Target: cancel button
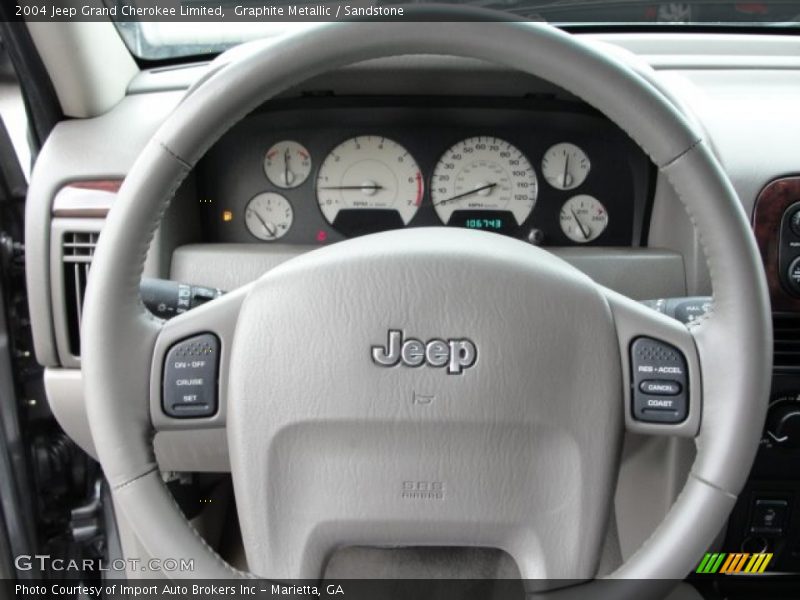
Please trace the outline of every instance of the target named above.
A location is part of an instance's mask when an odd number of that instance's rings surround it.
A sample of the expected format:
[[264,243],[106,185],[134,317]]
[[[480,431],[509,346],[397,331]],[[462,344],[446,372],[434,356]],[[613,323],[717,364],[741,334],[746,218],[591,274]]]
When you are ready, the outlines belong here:
[[663,380],[645,380],[640,383],[640,390],[644,393],[651,395],[664,395],[669,396],[678,395],[681,391],[681,384],[675,381]]

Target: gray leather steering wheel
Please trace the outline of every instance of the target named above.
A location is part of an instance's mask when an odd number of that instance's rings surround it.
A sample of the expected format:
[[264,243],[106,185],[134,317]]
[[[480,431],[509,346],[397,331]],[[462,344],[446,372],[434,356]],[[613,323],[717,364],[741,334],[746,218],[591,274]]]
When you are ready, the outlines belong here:
[[[250,571],[264,578],[318,578],[331,551],[340,545],[476,545],[502,548],[513,556],[525,578],[594,579],[613,499],[623,431],[696,437],[697,457],[681,495],[648,541],[611,576],[615,578],[683,579],[723,526],[754,458],[764,417],[770,372],[771,325],[766,287],[747,219],[727,178],[699,132],[645,79],[613,58],[550,26],[530,23],[327,24],[286,38],[227,64],[187,96],[156,133],[127,176],[107,220],[94,260],[83,319],[83,373],[90,423],[97,452],[118,504],[153,557],[194,557],[197,578],[245,577],[220,559],[191,528],[163,484],[151,444],[155,430],[188,425],[161,413],[161,376],[167,349],[176,341],[208,331],[220,338],[219,413],[193,427],[226,427],[239,517]],[[350,240],[304,254],[268,272],[256,282],[165,323],[148,314],[137,292],[148,244],[173,193],[206,150],[236,122],[271,97],[313,75],[362,60],[404,54],[443,54],[481,59],[537,75],[581,97],[624,129],[645,151],[674,188],[696,226],[710,270],[714,296],[713,311],[690,329],[603,287],[544,250],[490,233],[440,228],[393,231]],[[637,422],[631,416],[631,342],[642,335],[662,341],[681,351],[687,362],[690,400],[687,420],[675,425]],[[427,365],[383,367],[372,360],[371,347],[386,343],[388,330],[400,330],[406,338],[469,340],[478,351],[472,366],[457,373]],[[410,401],[416,393],[436,396],[422,407]]]

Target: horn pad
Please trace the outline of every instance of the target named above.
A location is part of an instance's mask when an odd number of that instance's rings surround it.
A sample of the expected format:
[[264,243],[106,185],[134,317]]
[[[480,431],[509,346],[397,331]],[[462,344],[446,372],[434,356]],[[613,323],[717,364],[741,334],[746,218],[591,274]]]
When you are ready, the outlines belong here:
[[318,578],[331,551],[342,545],[388,545],[484,546],[502,548],[515,558],[524,578],[589,578],[595,573],[615,483],[623,420],[621,367],[616,332],[607,302],[595,283],[565,262],[536,247],[495,234],[457,229],[421,228],[365,236],[310,252],[273,269],[257,282],[243,304],[232,348],[227,428],[237,505],[250,569],[264,577]]

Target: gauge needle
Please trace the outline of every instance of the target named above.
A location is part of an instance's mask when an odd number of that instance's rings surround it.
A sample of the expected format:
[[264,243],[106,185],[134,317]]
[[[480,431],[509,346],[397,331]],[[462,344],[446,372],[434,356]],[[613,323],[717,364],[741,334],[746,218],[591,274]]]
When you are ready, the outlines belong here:
[[385,189],[383,186],[376,184],[372,185],[364,185],[342,186],[323,186],[318,189],[335,190],[372,190],[377,191]]
[[570,155],[568,153],[565,161],[565,165],[563,177],[563,185],[565,189],[568,185],[568,181],[569,171],[568,171]]
[[260,216],[258,212],[254,211],[254,213],[268,234],[272,237],[276,237],[276,231],[274,228],[270,228],[266,221]]
[[290,153],[287,147],[284,154],[284,173],[285,181],[286,185],[289,185],[289,175],[290,171],[289,169]]
[[583,235],[585,239],[589,239],[590,232],[584,226],[578,217],[578,216],[574,210],[570,210]]
[[470,195],[478,193],[482,191],[491,189],[496,187],[497,183],[492,183],[468,191],[446,199],[440,201],[434,204],[436,206],[441,205]]

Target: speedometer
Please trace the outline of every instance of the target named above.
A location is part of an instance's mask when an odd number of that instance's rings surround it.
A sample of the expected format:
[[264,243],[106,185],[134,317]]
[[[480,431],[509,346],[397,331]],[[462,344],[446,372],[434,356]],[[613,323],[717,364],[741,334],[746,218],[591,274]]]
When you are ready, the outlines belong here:
[[538,190],[538,181],[533,167],[525,155],[511,143],[495,137],[480,136],[462,140],[447,150],[436,165],[432,178],[431,195],[436,212],[444,224],[495,230],[506,230],[520,225],[530,216],[536,201]]
[[318,203],[323,214],[328,222],[343,233],[351,235],[402,227],[408,224],[416,213],[423,198],[424,186],[421,172],[415,160],[403,146],[388,138],[370,135],[356,137],[345,141],[333,149],[324,160],[320,168],[316,186]]

